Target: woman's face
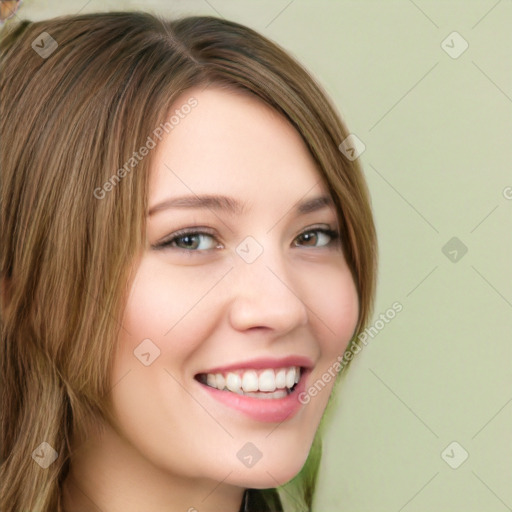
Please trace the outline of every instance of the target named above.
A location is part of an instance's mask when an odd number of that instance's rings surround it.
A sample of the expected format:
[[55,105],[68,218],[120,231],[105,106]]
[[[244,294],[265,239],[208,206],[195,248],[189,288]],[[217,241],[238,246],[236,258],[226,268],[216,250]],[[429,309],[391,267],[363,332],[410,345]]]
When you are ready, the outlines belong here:
[[[317,198],[330,198],[319,171],[300,136],[286,120],[256,98],[212,87],[205,90],[195,89],[184,92],[173,107],[182,113],[170,132],[157,145],[150,183],[147,246],[138,261],[124,316],[122,333],[114,362],[112,401],[119,429],[140,455],[160,470],[187,478],[206,479],[242,487],[262,488],[275,487],[293,478],[303,466],[334,383],[333,368],[353,334],[359,314],[356,287],[335,234],[338,228],[335,206]],[[319,390],[309,401],[303,392],[316,383]],[[193,97],[197,102],[196,107],[180,109]]]

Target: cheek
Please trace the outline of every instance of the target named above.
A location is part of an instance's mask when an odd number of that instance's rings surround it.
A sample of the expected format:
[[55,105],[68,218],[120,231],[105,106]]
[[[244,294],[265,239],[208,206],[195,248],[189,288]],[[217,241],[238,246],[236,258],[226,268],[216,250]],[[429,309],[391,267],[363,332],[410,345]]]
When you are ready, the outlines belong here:
[[359,315],[359,302],[358,295],[354,280],[348,266],[344,263],[335,269],[330,268],[318,274],[316,281],[307,283],[306,304],[309,310],[310,321],[317,326],[318,340],[322,354],[322,358],[339,356],[345,349],[353,335],[356,327]]
[[143,260],[132,285],[123,318],[123,329],[119,347],[123,350],[128,344],[132,350],[147,337],[158,346],[163,356],[167,352],[172,352],[172,360],[180,363],[200,345],[214,321],[212,315],[200,315],[201,321],[197,321],[198,315],[205,303],[202,299],[215,280],[215,276],[202,274],[195,269],[172,269],[148,257]]

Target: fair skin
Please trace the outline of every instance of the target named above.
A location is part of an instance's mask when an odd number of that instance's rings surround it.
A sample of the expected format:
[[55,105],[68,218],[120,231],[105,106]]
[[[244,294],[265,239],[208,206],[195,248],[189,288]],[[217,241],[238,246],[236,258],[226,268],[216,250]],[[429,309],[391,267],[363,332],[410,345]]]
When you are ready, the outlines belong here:
[[[236,213],[213,207],[175,207],[159,209],[147,217],[147,245],[137,262],[113,367],[111,399],[117,428],[105,427],[104,434],[90,439],[76,450],[65,492],[66,512],[97,510],[104,512],[187,512],[239,511],[244,489],[277,487],[293,478],[303,467],[335,380],[288,418],[278,421],[258,420],[214,398],[195,377],[206,370],[261,358],[276,359],[299,355],[312,363],[304,384],[306,388],[315,383],[345,349],[354,332],[359,312],[356,288],[339,241],[318,229],[338,230],[335,208],[329,205],[300,215],[295,209],[297,204],[329,193],[300,135],[285,119],[256,98],[212,87],[185,91],[175,103],[178,107],[194,96],[199,104],[157,145],[149,192],[149,210],[163,201],[182,196],[225,195],[245,205],[245,211]],[[258,243],[263,252],[249,264],[236,250],[248,235]],[[236,455],[249,441],[261,454],[261,460],[249,467]],[[145,345],[153,358],[157,346],[161,354],[146,367],[133,353],[145,338],[155,345]],[[166,248],[153,247],[185,227],[207,234],[182,235]],[[241,245],[248,252],[260,250],[254,245]]]

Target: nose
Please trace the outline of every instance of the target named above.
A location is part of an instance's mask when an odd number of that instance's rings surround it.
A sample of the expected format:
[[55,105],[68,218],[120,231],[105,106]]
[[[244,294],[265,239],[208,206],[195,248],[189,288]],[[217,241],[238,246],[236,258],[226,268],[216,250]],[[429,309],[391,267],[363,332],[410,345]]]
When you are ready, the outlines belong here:
[[241,260],[237,262],[231,276],[233,280],[230,284],[231,296],[229,318],[232,328],[241,331],[257,328],[271,330],[276,335],[282,335],[308,323],[308,308],[301,293],[298,279],[282,261],[280,257],[271,257],[267,251],[255,261],[249,264]]

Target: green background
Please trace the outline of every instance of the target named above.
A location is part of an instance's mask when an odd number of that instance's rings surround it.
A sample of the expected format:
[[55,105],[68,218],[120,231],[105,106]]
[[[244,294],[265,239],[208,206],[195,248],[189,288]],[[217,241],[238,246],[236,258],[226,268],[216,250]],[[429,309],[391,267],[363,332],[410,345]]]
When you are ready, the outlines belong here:
[[[322,512],[378,512],[463,511],[500,512],[512,509],[512,142],[512,1],[405,1],[229,1],[225,0],[139,1],[72,0],[51,2],[25,0],[17,16],[34,20],[69,13],[138,8],[167,15],[198,14],[216,15],[245,24],[278,42],[307,66],[333,99],[349,128],[367,147],[360,157],[371,193],[381,248],[377,301],[373,322],[397,300],[404,309],[379,332],[355,358],[339,389],[336,413],[328,427],[315,510]],[[469,47],[455,59],[444,50],[459,53],[465,40]],[[442,249],[455,236],[460,247]],[[467,451],[468,459],[453,470],[462,458]],[[468,249],[462,256],[461,243]]]

